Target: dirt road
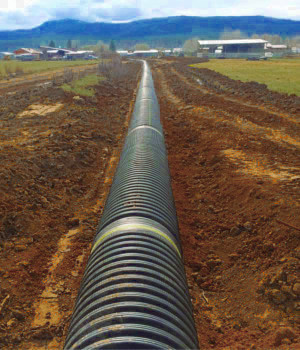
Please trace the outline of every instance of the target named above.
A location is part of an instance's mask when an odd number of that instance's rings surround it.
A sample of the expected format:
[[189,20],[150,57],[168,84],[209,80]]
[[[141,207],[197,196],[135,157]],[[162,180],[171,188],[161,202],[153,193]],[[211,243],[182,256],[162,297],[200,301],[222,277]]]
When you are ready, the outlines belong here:
[[95,72],[97,69],[97,64],[89,64],[87,65],[66,67],[54,70],[51,70],[44,72],[29,74],[13,77],[15,78],[0,79],[0,94],[5,94],[9,92],[13,92],[17,90],[27,88],[31,88],[34,84],[43,86],[44,83],[52,85],[60,81],[64,74],[65,69],[72,70],[74,75],[81,73],[79,72],[88,71]]
[[[196,70],[188,67],[189,60],[155,60],[151,61],[168,149],[172,183],[179,221],[186,268],[201,349],[298,349],[299,336],[296,314],[299,310],[300,286],[296,279],[300,256],[299,245],[299,145],[299,98],[271,92],[261,85],[236,82],[206,69]],[[84,268],[122,145],[133,104],[140,66],[129,62],[128,74],[116,80],[102,81],[96,88],[96,97],[75,97],[55,87],[19,86],[0,98],[0,215],[0,349],[61,349]]]

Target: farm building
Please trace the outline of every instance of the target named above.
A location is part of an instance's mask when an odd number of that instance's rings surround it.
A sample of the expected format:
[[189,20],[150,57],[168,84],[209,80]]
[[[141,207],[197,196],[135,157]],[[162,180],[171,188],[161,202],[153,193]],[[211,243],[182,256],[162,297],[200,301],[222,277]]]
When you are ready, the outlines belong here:
[[284,51],[288,49],[289,48],[285,45],[273,45],[269,43],[267,45],[266,43],[266,48],[274,51]]
[[159,52],[158,50],[152,49],[150,50],[137,50],[132,53],[132,56],[139,57],[157,57]]
[[281,45],[273,45],[269,43],[266,46],[266,51],[272,53],[274,57],[275,56],[279,57],[291,52],[291,50],[285,45],[279,44]]
[[56,48],[51,47],[47,46],[40,46],[40,48],[42,52],[42,58],[46,60],[61,59],[68,53],[72,51],[68,49]]
[[295,54],[300,54],[300,47],[292,47],[291,50],[292,53]]
[[126,57],[130,54],[129,51],[125,50],[117,50],[116,52],[122,57]]
[[41,49],[43,53],[42,55],[43,59],[50,60],[56,60],[63,59],[63,58],[72,60],[81,59],[87,59],[94,54],[94,51],[86,50],[88,51],[76,51],[68,49],[60,48],[55,48],[47,46],[40,46],[40,50]]
[[149,50],[140,50],[132,51],[120,50],[116,51],[120,56],[125,57],[157,57],[159,53],[159,51],[157,50],[151,49]]
[[10,52],[0,52],[0,59],[7,60],[13,59],[15,58],[15,54]]
[[183,56],[184,52],[183,54],[183,48],[174,48],[173,51],[173,55],[178,56]]
[[172,52],[172,50],[168,49],[166,49],[160,52],[165,56],[171,56]]
[[87,50],[85,51],[70,51],[65,53],[65,57],[70,60],[82,59],[86,59],[90,56],[94,54],[94,51]]
[[26,55],[29,57],[29,55],[33,56],[33,59],[39,60],[41,58],[42,52],[35,49],[29,48],[21,48],[16,50],[15,49],[14,54],[17,56],[15,57]]
[[46,60],[58,59],[62,59],[64,57],[65,53],[71,51],[69,50],[55,48],[47,46],[40,46],[40,48],[42,52],[42,58]]
[[199,40],[198,42],[199,46],[198,51],[198,56],[202,56],[206,55],[210,57],[217,57],[219,56],[231,58],[240,57],[247,57],[264,56],[266,45],[268,42],[262,39],[240,39],[236,40]]
[[22,61],[33,61],[37,60],[36,56],[32,54],[19,54],[21,55],[16,55],[16,59]]

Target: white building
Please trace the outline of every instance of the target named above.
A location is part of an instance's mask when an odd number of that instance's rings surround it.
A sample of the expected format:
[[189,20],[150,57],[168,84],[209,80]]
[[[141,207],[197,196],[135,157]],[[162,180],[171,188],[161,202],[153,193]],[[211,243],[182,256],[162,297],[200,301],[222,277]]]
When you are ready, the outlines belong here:
[[126,50],[117,50],[116,52],[122,57],[130,56],[129,55],[130,53]]
[[9,60],[9,59],[13,59],[15,58],[15,54],[11,52],[0,52],[0,59]]

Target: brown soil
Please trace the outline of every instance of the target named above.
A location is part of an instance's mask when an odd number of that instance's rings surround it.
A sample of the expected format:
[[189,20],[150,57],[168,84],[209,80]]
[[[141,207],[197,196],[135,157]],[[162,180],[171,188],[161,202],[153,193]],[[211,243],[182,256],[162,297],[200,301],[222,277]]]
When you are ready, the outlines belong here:
[[[288,106],[298,104],[300,98],[281,95],[279,100],[270,102],[270,108],[256,100],[255,92],[257,85],[262,93],[266,89],[255,84],[244,84],[219,75],[224,81],[228,81],[235,89],[237,97],[232,98],[225,88],[221,91],[211,87],[212,83],[216,84],[216,73],[206,70],[196,71],[186,65],[176,63],[172,65],[157,61],[152,64],[169,154],[169,162],[172,178],[188,280],[195,312],[195,317],[201,349],[245,349],[298,348],[298,332],[296,315],[299,310],[299,284],[296,279],[296,272],[299,267],[300,252],[298,247],[300,226],[299,215],[299,111],[298,107],[287,114]],[[247,85],[248,94],[244,100],[239,96]],[[279,95],[267,90],[267,95]],[[253,97],[250,87],[254,86]]]
[[[300,225],[299,219],[299,98],[275,93],[258,84],[236,82],[206,69],[198,70],[187,67],[198,60],[173,59],[153,60],[151,64],[159,98],[167,145],[188,281],[193,304],[201,349],[297,349],[299,345],[299,331],[295,314],[299,311],[299,284],[296,279],[300,255],[298,246]],[[96,88],[96,96],[91,98],[78,98],[50,85],[9,87],[0,99],[0,193],[1,197],[0,208],[0,349],[61,349],[96,228],[118,159],[132,108],[140,65],[128,63],[128,73],[118,80],[103,80]]]
[[61,349],[63,337],[66,331],[96,228],[122,145],[134,99],[134,93],[138,80],[139,64],[127,63],[127,73],[122,79],[102,81],[96,88],[96,96],[90,98],[73,96],[59,88],[47,87],[43,89],[39,87],[21,88],[0,98],[1,131],[0,184],[1,201],[0,206],[0,274],[1,278],[0,295],[0,348],[9,349]]

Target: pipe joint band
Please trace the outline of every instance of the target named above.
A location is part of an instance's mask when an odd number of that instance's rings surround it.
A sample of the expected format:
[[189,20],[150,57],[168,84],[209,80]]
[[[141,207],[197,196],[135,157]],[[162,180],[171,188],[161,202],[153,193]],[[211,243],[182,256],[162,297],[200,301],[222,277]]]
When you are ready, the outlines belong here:
[[122,231],[133,231],[135,232],[139,230],[146,231],[153,233],[159,236],[168,242],[175,250],[178,254],[181,259],[181,254],[177,246],[173,240],[165,233],[159,229],[155,227],[146,224],[138,223],[132,223],[134,224],[127,223],[126,223],[116,226],[104,233],[95,241],[91,251],[92,254],[98,246],[109,236],[117,232]]
[[151,126],[147,125],[142,125],[140,126],[133,128],[135,129],[130,130],[130,132],[126,135],[128,136],[135,131],[139,129],[150,129],[155,131],[162,137],[163,137],[162,133],[157,129]]

